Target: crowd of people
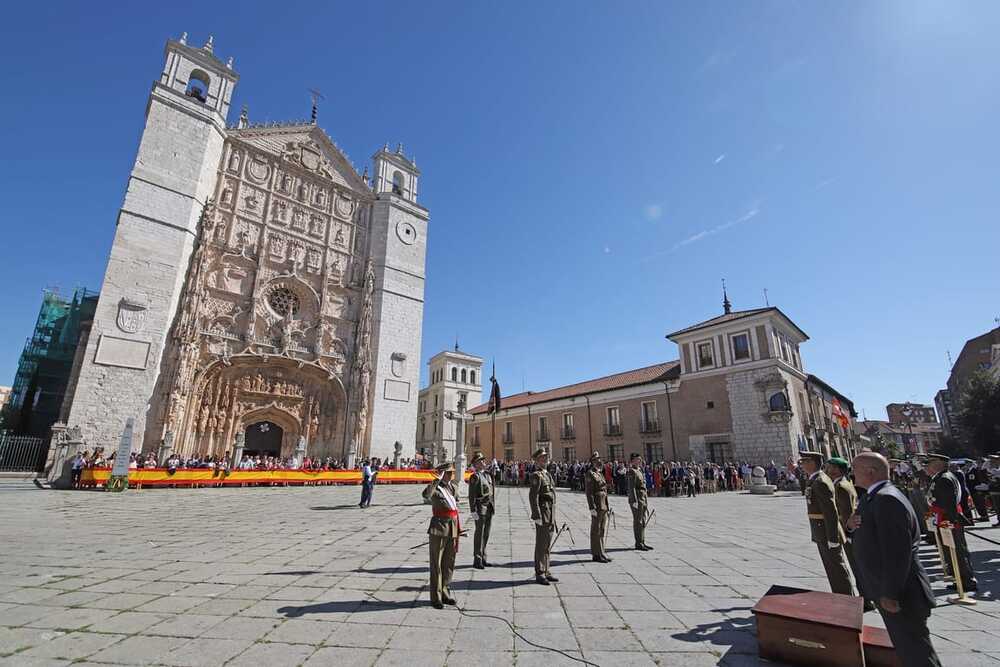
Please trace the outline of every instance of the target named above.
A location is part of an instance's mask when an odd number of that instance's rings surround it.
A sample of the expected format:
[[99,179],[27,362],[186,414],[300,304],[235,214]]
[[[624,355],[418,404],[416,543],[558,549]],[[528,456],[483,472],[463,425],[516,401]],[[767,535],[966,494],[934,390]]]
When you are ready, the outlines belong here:
[[[641,468],[649,495],[664,497],[681,496],[693,497],[701,493],[742,490],[750,487],[753,466],[750,462],[709,463],[661,461],[652,463],[644,463]],[[494,462],[491,468],[496,485],[515,486],[526,486],[536,468],[534,460]],[[582,491],[586,474],[590,467],[588,462],[548,462],[547,471],[559,486]],[[784,490],[798,489],[802,478],[801,466],[789,463],[781,468],[772,461],[763,466],[768,482]],[[602,464],[602,471],[610,492],[616,495],[627,495],[628,466],[625,461],[610,460]]]

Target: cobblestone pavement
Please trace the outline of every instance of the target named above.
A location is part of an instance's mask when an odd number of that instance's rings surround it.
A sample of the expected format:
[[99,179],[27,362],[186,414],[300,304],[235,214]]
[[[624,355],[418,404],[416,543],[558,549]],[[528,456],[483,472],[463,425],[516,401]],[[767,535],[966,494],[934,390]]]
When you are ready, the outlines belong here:
[[[359,510],[357,487],[147,490],[122,493],[42,491],[22,482],[0,484],[0,665],[286,665],[569,665],[580,664],[519,639],[502,622],[429,607],[426,594],[428,508],[420,503],[420,486],[378,487],[372,508]],[[490,556],[495,566],[483,571],[471,569],[471,539],[462,539],[453,592],[469,614],[491,613],[509,620],[525,638],[601,665],[757,665],[752,605],[774,583],[828,590],[814,546],[809,542],[803,500],[797,493],[763,497],[718,493],[693,499],[650,499],[656,514],[646,537],[655,551],[632,552],[629,512],[624,498],[611,499],[619,518],[608,539],[613,564],[594,564],[587,551],[589,516],[582,494],[560,491],[557,516],[572,528],[555,546],[552,569],[561,582],[548,588],[533,583],[532,540],[526,489],[500,489]],[[996,592],[1000,548],[970,536],[982,587],[977,607],[940,606],[931,617],[935,643],[946,665],[1000,665],[1000,606],[984,588]],[[1000,542],[1000,529],[979,532]],[[878,614],[866,614],[866,623],[879,624]]]

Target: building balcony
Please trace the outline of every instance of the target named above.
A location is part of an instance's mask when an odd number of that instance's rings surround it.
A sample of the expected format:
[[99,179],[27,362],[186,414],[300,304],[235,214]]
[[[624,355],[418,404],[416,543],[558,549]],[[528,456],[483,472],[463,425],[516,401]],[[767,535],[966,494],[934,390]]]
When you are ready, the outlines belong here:
[[620,423],[605,423],[604,425],[603,432],[606,437],[620,437],[622,434],[622,428]]
[[654,419],[640,420],[640,432],[644,434],[651,434],[660,433],[661,429],[659,421]]
[[575,428],[572,426],[564,426],[561,430],[561,439],[566,440],[571,440],[576,438]]
[[547,430],[540,430],[536,432],[536,441],[541,442],[546,442],[550,441],[549,434]]

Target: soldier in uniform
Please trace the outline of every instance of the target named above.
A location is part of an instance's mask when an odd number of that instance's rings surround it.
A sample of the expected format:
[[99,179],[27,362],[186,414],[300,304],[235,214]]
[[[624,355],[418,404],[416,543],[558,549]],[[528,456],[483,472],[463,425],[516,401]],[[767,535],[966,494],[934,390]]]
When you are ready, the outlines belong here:
[[807,502],[807,514],[810,526],[812,541],[816,544],[833,593],[853,595],[853,588],[844,555],[843,545],[846,539],[840,520],[835,499],[835,491],[832,479],[822,471],[823,455],[818,452],[801,452],[801,466],[807,477],[805,493]]
[[495,512],[493,477],[487,469],[487,463],[482,453],[478,452],[473,455],[471,463],[476,470],[469,480],[469,503],[475,525],[474,538],[474,568],[479,569],[485,569],[489,564],[486,558],[486,549],[490,534],[492,518]]
[[854,556],[852,540],[848,523],[850,517],[857,513],[860,514],[858,493],[854,485],[847,476],[849,465],[845,459],[838,457],[833,457],[826,462],[825,471],[832,481],[834,486],[834,493],[839,522],[845,536],[844,549],[859,595],[865,598],[864,605],[865,611],[871,611],[875,609],[873,602],[866,598],[863,589],[857,563]]
[[[976,591],[977,587],[964,534],[964,527],[967,522],[960,509],[962,494],[959,480],[948,470],[949,456],[934,453],[928,455],[927,470],[931,476],[930,491],[930,509],[934,514],[938,525],[946,521],[950,523],[955,543],[955,553],[960,572],[952,574],[961,578],[964,591]],[[951,560],[950,547],[942,545],[950,565]]]
[[630,467],[627,473],[627,487],[629,502],[633,517],[633,529],[635,541],[635,549],[645,551],[653,549],[645,544],[645,527],[647,519],[647,492],[644,473],[641,468],[643,461],[642,456],[633,452],[630,456]]
[[590,544],[593,561],[607,563],[613,560],[607,556],[605,549],[605,541],[609,517],[609,507],[607,493],[607,483],[603,473],[603,468],[599,454],[595,451],[590,458],[590,466],[585,476],[585,492],[591,515]]
[[533,455],[536,466],[530,477],[529,503],[531,510],[531,517],[536,526],[536,536],[534,556],[535,577],[538,584],[546,585],[559,580],[549,571],[550,555],[555,526],[554,506],[555,502],[555,484],[547,469],[548,455],[545,449],[539,447]]
[[424,500],[431,504],[433,513],[428,530],[430,559],[430,594],[432,605],[438,609],[442,609],[444,604],[456,605],[456,601],[450,594],[450,584],[453,575],[460,531],[456,486],[454,480],[455,467],[452,463],[444,463],[436,467],[439,478],[427,486],[423,492]]

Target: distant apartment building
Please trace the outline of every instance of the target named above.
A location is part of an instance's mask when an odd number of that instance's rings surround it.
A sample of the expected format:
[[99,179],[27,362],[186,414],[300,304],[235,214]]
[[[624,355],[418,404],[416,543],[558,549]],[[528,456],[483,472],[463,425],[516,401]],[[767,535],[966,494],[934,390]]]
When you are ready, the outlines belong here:
[[923,453],[932,452],[938,449],[943,431],[942,425],[938,421],[934,406],[905,402],[907,403],[891,403],[886,406],[886,410],[889,424],[896,430],[904,435],[903,441],[909,451],[915,453]]
[[[953,364],[947,383],[944,397],[938,392],[941,399],[939,410],[945,433],[961,441],[965,438],[956,416],[961,409],[962,395],[971,376],[978,371],[986,371],[996,374],[1000,373],[1000,326],[967,341]],[[940,410],[941,406],[947,407],[946,413]]]
[[803,369],[800,347],[809,337],[776,306],[734,312],[725,298],[723,314],[666,336],[677,346],[678,359],[538,392],[524,392],[504,397],[499,413],[491,415],[485,403],[471,410],[474,418],[467,436],[467,448],[504,460],[527,459],[537,447],[545,447],[555,460],[584,460],[595,450],[608,459],[623,461],[634,451],[653,461],[746,461],[763,464],[772,460],[780,465],[803,449],[818,447],[828,455],[851,456],[855,450],[853,405],[840,393]]
[[946,389],[942,389],[937,392],[934,400],[937,413],[939,416],[943,434],[948,437],[957,437],[958,426],[955,422],[955,416],[952,398],[950,391]]

